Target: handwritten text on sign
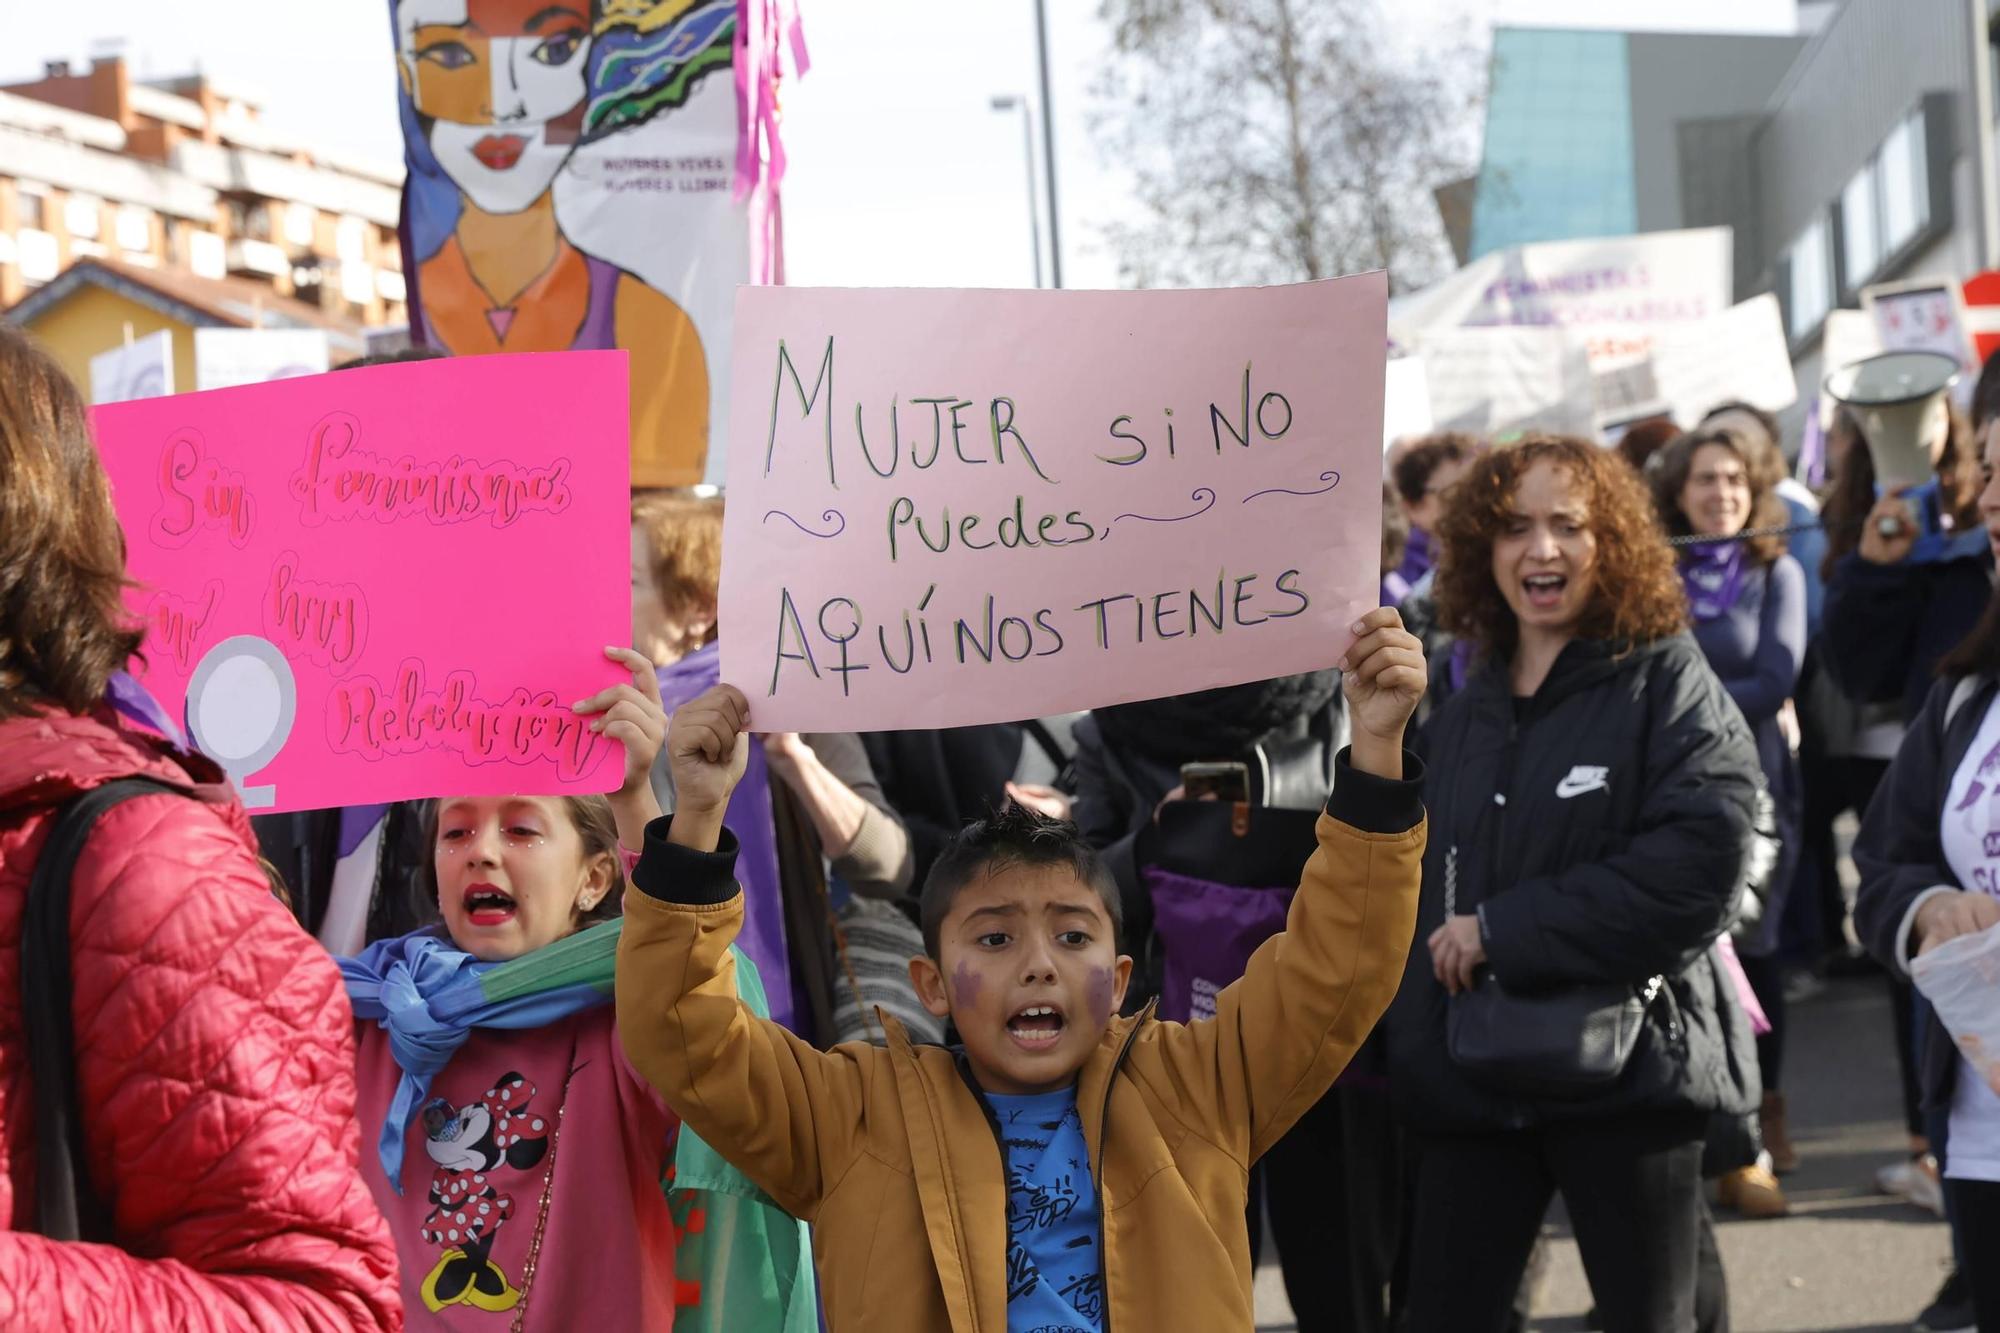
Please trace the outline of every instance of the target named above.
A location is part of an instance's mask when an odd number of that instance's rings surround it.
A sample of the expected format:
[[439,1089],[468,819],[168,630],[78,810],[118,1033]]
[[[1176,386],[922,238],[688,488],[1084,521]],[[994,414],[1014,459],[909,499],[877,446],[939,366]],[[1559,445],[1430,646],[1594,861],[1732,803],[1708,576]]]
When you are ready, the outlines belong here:
[[1383,404],[1386,284],[1377,273],[1291,287],[1197,292],[1035,292],[741,288],[738,300],[722,606],[724,673],[750,693],[758,730],[888,730],[1020,719],[1329,667],[1349,643],[1348,624],[1376,601],[1380,540],[1380,428]]
[[128,539],[132,609],[146,624],[144,683],[229,772],[253,809],[292,810],[438,795],[603,791],[616,783],[620,755],[569,708],[616,678],[600,649],[628,638],[627,371],[622,351],[460,359],[380,367],[105,407],[95,413],[96,432]]

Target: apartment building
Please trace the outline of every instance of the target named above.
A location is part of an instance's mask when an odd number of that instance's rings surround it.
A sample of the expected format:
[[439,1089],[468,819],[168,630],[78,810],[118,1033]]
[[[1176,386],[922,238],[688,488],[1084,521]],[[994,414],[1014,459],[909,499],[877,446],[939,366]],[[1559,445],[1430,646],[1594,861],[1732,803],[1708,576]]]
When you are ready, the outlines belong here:
[[15,305],[80,259],[187,272],[203,279],[261,283],[276,297],[297,300],[336,321],[373,327],[406,323],[406,293],[397,238],[401,166],[379,166],[283,139],[261,124],[255,98],[203,76],[161,80],[136,80],[122,57],[95,59],[86,71],[52,60],[39,80],[0,88],[0,311]]

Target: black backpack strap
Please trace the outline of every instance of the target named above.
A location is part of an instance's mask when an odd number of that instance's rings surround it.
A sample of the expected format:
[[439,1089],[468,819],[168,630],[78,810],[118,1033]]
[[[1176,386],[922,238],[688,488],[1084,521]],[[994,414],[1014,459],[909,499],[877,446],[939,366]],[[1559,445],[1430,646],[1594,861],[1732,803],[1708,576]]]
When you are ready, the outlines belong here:
[[85,1159],[76,1071],[70,933],[71,880],[91,828],[106,811],[129,798],[163,792],[183,794],[182,789],[155,780],[135,777],[112,782],[81,795],[61,806],[30,878],[22,928],[22,983],[26,1036],[35,1095],[35,1139],[38,1231],[46,1238],[61,1241],[111,1241],[113,1232],[104,1205],[91,1190]]

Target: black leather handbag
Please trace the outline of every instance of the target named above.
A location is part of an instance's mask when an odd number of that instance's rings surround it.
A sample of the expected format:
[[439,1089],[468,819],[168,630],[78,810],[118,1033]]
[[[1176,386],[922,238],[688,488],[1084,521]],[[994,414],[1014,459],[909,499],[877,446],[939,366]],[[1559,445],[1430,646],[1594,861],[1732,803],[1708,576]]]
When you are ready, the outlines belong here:
[[1513,1094],[1550,1099],[1584,1097],[1608,1088],[1621,1077],[1637,1044],[1649,1006],[1664,987],[1664,978],[1655,977],[1642,989],[1620,984],[1578,985],[1530,995],[1510,994],[1489,971],[1474,988],[1448,999],[1447,1046],[1452,1060],[1472,1077]]
[[[1664,976],[1654,976],[1641,988],[1622,983],[1578,984],[1530,994],[1512,994],[1487,968],[1472,989],[1447,998],[1447,1054],[1468,1076],[1508,1094],[1554,1100],[1588,1097],[1615,1083],[1623,1073],[1640,1038],[1648,1009],[1666,988]],[[1456,912],[1457,847],[1446,854],[1446,919]]]

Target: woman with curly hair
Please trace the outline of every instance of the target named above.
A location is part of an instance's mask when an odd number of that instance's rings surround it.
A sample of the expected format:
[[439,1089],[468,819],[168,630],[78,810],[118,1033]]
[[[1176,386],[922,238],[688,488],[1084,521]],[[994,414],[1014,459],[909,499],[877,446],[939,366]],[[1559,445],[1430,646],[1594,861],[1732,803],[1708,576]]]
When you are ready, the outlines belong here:
[[1753,732],[1764,777],[1773,799],[1781,849],[1757,914],[1737,926],[1734,945],[1772,1029],[1757,1038],[1759,1063],[1765,1095],[1760,1114],[1762,1137],[1772,1163],[1741,1166],[1720,1178],[1723,1203],[1756,1218],[1785,1213],[1787,1204],[1772,1171],[1789,1172],[1798,1166],[1779,1089],[1785,1027],[1784,977],[1778,959],[1779,929],[1798,856],[1803,798],[1798,758],[1786,722],[1804,661],[1807,638],[1807,577],[1776,531],[1791,521],[1776,486],[1783,473],[1783,460],[1764,431],[1710,424],[1677,438],[1663,449],[1650,476],[1656,506],[1671,536],[1687,540],[1679,554],[1679,570],[1689,601],[1694,636]]
[[1431,824],[1416,949],[1387,1024],[1392,1092],[1421,1145],[1410,1291],[1412,1333],[1498,1333],[1553,1192],[1563,1193],[1607,1333],[1683,1333],[1694,1326],[1702,1222],[1701,1149],[1711,1113],[1748,1114],[1759,1096],[1748,1021],[1712,951],[1730,912],[1753,842],[1759,761],[1748,729],[1686,629],[1683,587],[1642,483],[1617,456],[1582,440],[1536,436],[1483,457],[1467,471],[1442,521],[1437,590],[1443,622],[1480,651],[1470,680],[1430,721],[1425,799]]

